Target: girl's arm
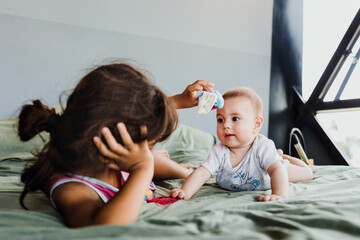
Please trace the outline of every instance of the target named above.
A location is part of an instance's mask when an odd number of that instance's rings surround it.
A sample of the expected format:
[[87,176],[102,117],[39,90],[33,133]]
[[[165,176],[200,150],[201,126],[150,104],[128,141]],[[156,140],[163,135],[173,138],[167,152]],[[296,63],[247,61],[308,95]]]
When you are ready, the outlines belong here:
[[[116,196],[110,200],[107,204],[102,207],[96,215],[95,223],[102,224],[127,224],[135,222],[139,214],[142,205],[144,201],[145,194],[153,177],[154,171],[154,160],[153,155],[146,140],[139,143],[134,143],[124,124],[120,122],[117,126],[124,145],[119,144],[112,135],[109,129],[105,128],[101,131],[110,149],[110,151],[99,138],[94,138],[94,142],[102,154],[108,159],[112,159],[119,169],[126,171],[130,173],[129,178]],[[141,134],[146,135],[147,130],[145,126],[141,126]]]
[[201,187],[204,183],[208,181],[208,180],[211,176],[211,174],[205,167],[201,166],[200,166],[190,174],[188,178],[187,177],[185,181],[181,188],[182,189],[175,189],[171,190],[170,194],[170,197],[178,198],[186,200],[190,199]]
[[289,185],[288,178],[283,169],[283,165],[282,165],[281,161],[277,161],[273,163],[272,163],[268,169],[268,174],[270,175],[271,181],[272,194],[270,195],[266,195],[260,196],[256,199],[259,201],[273,201],[278,200],[285,199],[288,197]]
[[121,189],[109,202],[105,204],[101,201],[96,193],[86,185],[81,183],[69,183],[63,184],[56,188],[53,193],[53,199],[56,205],[62,214],[66,222],[69,227],[80,227],[93,225],[112,224],[120,224],[118,225],[129,224],[135,222],[139,214],[141,207],[144,202],[144,197],[152,177],[152,169],[150,165],[149,167],[133,171]]
[[146,192],[149,188],[149,185],[152,179],[153,173],[153,169],[150,165],[148,168],[141,168],[131,172],[128,179],[122,187],[120,191],[106,204],[97,212],[94,218],[94,224],[128,224],[133,223],[136,221],[141,209],[144,199]]
[[[146,192],[152,179],[154,172],[154,159],[146,140],[140,143],[134,143],[126,129],[125,124],[119,123],[118,129],[125,146],[123,146],[116,141],[108,128],[102,129],[102,133],[110,149],[109,150],[99,137],[94,137],[94,142],[99,151],[109,160],[104,160],[108,165],[108,170],[98,175],[103,177],[110,176],[114,176],[115,171],[121,169],[130,173],[130,176],[121,189],[112,199],[105,204],[102,203],[96,193],[84,184],[64,184],[55,189],[54,194],[54,199],[55,203],[59,208],[69,226],[74,227],[103,224],[129,224],[136,221],[142,206]],[[146,135],[146,126],[141,126],[141,133]]]
[[172,103],[175,108],[177,109],[194,107],[198,104],[197,95],[197,91],[199,91],[203,90],[213,92],[212,86],[213,88],[214,84],[208,81],[204,80],[197,80],[197,81],[190,85],[180,94],[179,94],[169,97],[169,99]]

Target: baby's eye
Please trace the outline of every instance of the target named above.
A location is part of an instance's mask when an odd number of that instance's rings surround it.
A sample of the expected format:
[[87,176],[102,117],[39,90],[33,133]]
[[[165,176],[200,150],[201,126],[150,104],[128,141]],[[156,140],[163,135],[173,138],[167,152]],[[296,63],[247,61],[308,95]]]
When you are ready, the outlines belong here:
[[238,117],[233,117],[232,120],[235,121],[239,121],[241,119]]
[[220,118],[218,119],[217,120],[218,123],[223,123],[224,121],[224,120]]

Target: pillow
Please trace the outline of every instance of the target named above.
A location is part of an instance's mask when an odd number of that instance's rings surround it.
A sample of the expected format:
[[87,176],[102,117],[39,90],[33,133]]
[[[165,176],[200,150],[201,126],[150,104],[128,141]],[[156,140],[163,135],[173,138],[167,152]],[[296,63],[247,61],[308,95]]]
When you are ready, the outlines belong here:
[[162,142],[155,144],[154,149],[161,149],[166,150],[169,154],[171,159],[179,163],[190,163],[196,165],[200,165],[207,157],[211,149],[216,142],[216,137],[208,133],[201,130],[190,127],[185,125],[179,124],[177,128],[171,135],[169,138]]
[[[212,147],[216,142],[216,138],[212,135],[203,131],[185,125],[179,124],[177,128],[168,139],[160,143],[158,143],[153,147],[156,149],[162,149],[167,151],[173,160],[179,163],[191,163],[197,166],[205,160]],[[38,135],[26,142],[21,141],[17,134],[18,117],[15,117],[2,120],[0,120],[0,160],[7,158],[18,158],[26,160],[33,158],[32,152],[41,150],[49,136],[48,133],[42,132],[41,137]],[[56,112],[60,112],[60,105],[53,106],[56,110]]]

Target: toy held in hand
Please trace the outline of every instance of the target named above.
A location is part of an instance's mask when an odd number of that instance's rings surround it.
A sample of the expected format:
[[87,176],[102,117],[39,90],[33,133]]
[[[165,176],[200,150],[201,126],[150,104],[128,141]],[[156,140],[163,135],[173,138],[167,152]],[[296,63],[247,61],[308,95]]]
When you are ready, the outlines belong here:
[[198,93],[198,108],[197,106],[198,112],[199,114],[203,114],[207,113],[211,110],[218,108],[222,108],[224,104],[224,100],[221,94],[216,90],[214,92],[200,91]]

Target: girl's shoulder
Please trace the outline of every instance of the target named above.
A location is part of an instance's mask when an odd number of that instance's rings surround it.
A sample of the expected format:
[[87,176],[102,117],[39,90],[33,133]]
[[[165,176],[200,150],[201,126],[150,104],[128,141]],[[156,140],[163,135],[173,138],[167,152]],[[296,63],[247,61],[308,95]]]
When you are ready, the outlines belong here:
[[91,219],[95,212],[101,207],[103,203],[99,197],[97,193],[87,186],[79,182],[69,182],[62,184],[55,189],[52,194],[53,203],[57,206],[57,210],[60,211],[68,225],[75,226],[79,224],[83,225],[82,221],[87,221]]
[[60,185],[53,190],[51,196],[54,203],[58,208],[65,203],[68,203],[75,202],[81,199],[91,199],[97,202],[97,201],[101,201],[101,200],[96,192],[88,186],[80,182],[73,181],[69,181]]

